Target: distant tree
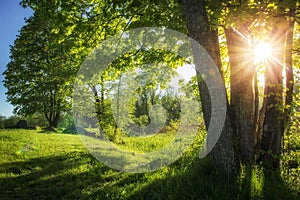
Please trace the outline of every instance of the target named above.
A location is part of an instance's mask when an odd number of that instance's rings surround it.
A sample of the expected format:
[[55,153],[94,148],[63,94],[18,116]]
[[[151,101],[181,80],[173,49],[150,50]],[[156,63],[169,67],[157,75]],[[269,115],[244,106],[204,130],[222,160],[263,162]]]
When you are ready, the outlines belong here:
[[4,124],[4,128],[16,128],[17,122],[22,119],[20,116],[13,115],[5,119]]
[[5,128],[5,123],[6,117],[1,115],[0,116],[0,128]]
[[48,121],[47,120],[42,113],[35,113],[35,114],[28,116],[24,118],[27,122],[28,124],[28,128],[31,128],[36,129],[38,127],[45,127],[49,125]]
[[[9,102],[15,106],[14,112],[19,115],[29,116],[35,113],[42,113],[48,122],[49,126],[53,127],[57,127],[61,114],[71,108],[71,102],[70,98],[72,90],[72,77],[76,72],[79,63],[75,56],[78,51],[71,51],[77,46],[74,42],[74,34],[71,39],[67,40],[73,32],[76,15],[76,13],[71,14],[67,7],[58,8],[48,2],[44,2],[33,8],[35,12],[33,16],[26,20],[26,24],[21,30],[19,35],[11,48],[10,60],[4,73],[4,85],[8,90],[6,94]],[[62,17],[63,14],[68,14],[71,16],[58,22],[58,18]],[[64,30],[60,30],[59,25],[64,25]]]

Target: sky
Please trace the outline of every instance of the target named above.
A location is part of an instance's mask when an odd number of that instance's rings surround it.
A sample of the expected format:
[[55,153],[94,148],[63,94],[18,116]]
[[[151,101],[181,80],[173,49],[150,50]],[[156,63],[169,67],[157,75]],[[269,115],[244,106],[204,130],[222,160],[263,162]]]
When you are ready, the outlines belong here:
[[5,92],[7,91],[3,84],[3,80],[4,78],[2,74],[4,70],[5,71],[7,63],[10,61],[9,57],[10,47],[8,46],[13,45],[15,38],[19,34],[19,30],[26,24],[24,18],[30,17],[33,13],[32,9],[27,8],[25,9],[20,6],[19,3],[22,0],[0,0],[0,115],[8,117],[12,115],[13,106],[6,101],[6,97]]

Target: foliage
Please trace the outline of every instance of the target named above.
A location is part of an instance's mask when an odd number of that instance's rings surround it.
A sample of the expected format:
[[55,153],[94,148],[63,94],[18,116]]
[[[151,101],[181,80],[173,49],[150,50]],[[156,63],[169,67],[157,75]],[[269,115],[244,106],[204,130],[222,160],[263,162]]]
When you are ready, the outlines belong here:
[[1,123],[0,121],[1,127],[2,128],[12,128],[16,127],[17,122],[22,119],[21,117],[17,116],[11,116],[7,118],[8,117],[2,116],[0,117]]
[[5,116],[1,116],[0,114],[0,128],[2,128],[2,130],[5,126],[5,121],[6,117]]
[[16,128],[16,126],[17,122],[21,120],[25,120],[27,123],[27,128],[31,129],[35,129],[38,127],[46,127],[47,125],[47,121],[42,117],[36,114],[33,115],[25,117],[23,117],[15,115],[9,116],[11,117],[0,116],[0,128]]
[[59,36],[53,30],[54,23],[53,20],[45,20],[43,13],[36,11],[33,16],[27,19],[27,24],[21,29],[20,34],[11,48],[11,60],[4,73],[5,77],[4,84],[8,89],[7,98],[12,104],[16,106],[14,110],[18,115],[23,115],[28,116],[36,113],[40,113],[44,114],[49,122],[49,126],[57,126],[58,121],[61,113],[70,109],[70,102],[67,98],[71,91],[70,79],[70,75],[75,73],[74,62],[71,61],[72,54],[66,43],[59,41]]

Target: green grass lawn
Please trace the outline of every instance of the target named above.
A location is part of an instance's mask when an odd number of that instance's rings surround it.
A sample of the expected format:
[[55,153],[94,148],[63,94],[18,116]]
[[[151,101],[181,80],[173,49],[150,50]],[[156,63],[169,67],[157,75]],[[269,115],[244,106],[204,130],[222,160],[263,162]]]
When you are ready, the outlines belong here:
[[[83,145],[78,135],[46,133],[30,130],[0,130],[0,199],[121,199],[300,199],[300,183],[299,179],[300,169],[282,170],[280,177],[268,176],[257,166],[250,170],[245,167],[238,178],[229,178],[215,168],[208,159],[198,159],[199,142],[195,142],[188,149],[185,154],[174,163],[157,171],[144,173],[125,173],[109,168],[95,159]],[[149,138],[138,139],[126,138],[124,148],[147,152],[151,148],[160,148],[166,141],[170,141],[171,134],[164,134]]]

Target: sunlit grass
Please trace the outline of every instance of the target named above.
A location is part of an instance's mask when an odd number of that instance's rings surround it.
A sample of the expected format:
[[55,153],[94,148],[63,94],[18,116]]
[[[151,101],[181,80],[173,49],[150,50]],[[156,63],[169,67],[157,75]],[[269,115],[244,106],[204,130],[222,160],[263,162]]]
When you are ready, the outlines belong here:
[[[187,149],[184,155],[172,164],[157,171],[137,174],[120,172],[105,166],[89,154],[78,135],[39,133],[35,131],[11,130],[0,130],[0,199],[51,199],[277,199],[299,199],[297,186],[292,178],[281,181],[271,178],[265,177],[262,169],[257,166],[250,170],[244,170],[238,181],[229,178],[220,171],[216,170],[214,165],[207,159],[197,159],[201,137],[198,137],[194,143]],[[126,138],[124,145],[133,151],[137,150],[148,151],[155,139],[162,140],[156,144],[158,149],[164,141],[169,141],[168,135],[159,134],[151,139]],[[288,175],[288,171],[282,171],[282,178],[299,172],[290,170]],[[147,147],[137,147],[143,144]]]
[[250,193],[252,198],[261,197],[263,196],[264,182],[265,176],[264,178],[264,173],[261,167],[256,166],[252,168],[251,184],[250,189]]
[[152,136],[146,137],[124,137],[123,140],[123,144],[119,147],[127,150],[142,152],[146,153],[147,152],[155,151],[161,148],[165,145],[171,142],[174,138],[174,134],[169,133],[167,134],[156,134]]

